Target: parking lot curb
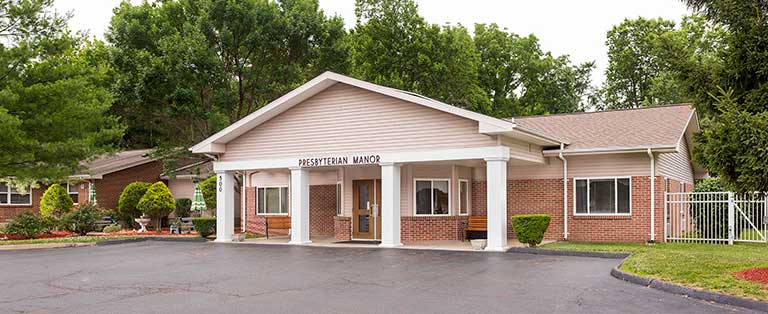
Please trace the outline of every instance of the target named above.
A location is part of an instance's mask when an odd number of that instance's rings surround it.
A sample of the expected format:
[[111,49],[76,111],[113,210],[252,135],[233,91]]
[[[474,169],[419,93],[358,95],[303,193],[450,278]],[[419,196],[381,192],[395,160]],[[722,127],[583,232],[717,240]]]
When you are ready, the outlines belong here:
[[673,294],[681,295],[705,301],[731,306],[735,306],[757,311],[768,312],[768,302],[759,301],[751,299],[730,295],[692,288],[627,272],[620,270],[625,260],[633,254],[626,253],[618,253],[575,251],[553,250],[530,248],[511,248],[506,252],[561,256],[591,257],[598,258],[623,258],[622,262],[617,266],[612,268],[610,272],[611,276],[617,279],[639,285]]
[[138,238],[111,240],[106,241],[96,242],[96,246],[104,246],[115,245],[148,241],[178,242],[206,242],[205,238],[197,237],[138,237]]

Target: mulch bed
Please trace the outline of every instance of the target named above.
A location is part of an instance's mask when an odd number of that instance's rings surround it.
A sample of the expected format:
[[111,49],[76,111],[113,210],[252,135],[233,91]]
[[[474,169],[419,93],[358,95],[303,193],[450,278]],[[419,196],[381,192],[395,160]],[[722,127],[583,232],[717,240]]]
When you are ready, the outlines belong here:
[[[56,232],[48,233],[44,233],[34,238],[37,239],[59,238],[68,237],[72,237],[77,235],[73,233],[68,231],[54,231]],[[22,240],[25,238],[24,237],[16,235],[12,235],[0,234],[0,239],[8,237],[7,238],[7,240]]]
[[751,268],[734,273],[734,276],[740,279],[754,282],[763,284],[764,285],[768,285],[768,268]]

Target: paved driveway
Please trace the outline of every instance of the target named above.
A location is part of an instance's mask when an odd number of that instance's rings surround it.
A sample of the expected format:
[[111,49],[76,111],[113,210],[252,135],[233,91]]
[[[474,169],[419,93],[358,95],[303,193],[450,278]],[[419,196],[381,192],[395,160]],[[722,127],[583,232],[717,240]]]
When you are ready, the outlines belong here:
[[747,313],[740,309],[711,304],[629,284],[610,277],[608,272],[619,260],[572,257],[556,257],[509,253],[448,252],[386,249],[301,247],[269,245],[219,245],[208,243],[148,242],[99,247],[0,252],[0,313],[328,313],[679,313]]

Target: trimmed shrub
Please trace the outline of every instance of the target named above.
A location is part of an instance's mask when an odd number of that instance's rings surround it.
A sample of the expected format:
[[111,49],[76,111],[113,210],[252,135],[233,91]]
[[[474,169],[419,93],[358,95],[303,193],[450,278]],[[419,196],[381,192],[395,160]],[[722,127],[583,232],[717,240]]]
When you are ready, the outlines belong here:
[[191,219],[196,231],[200,234],[201,237],[206,237],[214,233],[216,225],[216,217],[196,217]]
[[530,247],[534,247],[542,242],[545,233],[551,221],[551,216],[543,214],[532,214],[528,215],[516,215],[511,218],[513,229],[518,240],[522,243],[527,243]]
[[177,200],[176,201],[176,210],[175,208],[176,217],[180,218],[185,217],[189,217],[191,213],[191,207],[192,203],[191,199],[186,198],[182,198]]
[[112,224],[114,225],[105,226],[102,231],[106,233],[113,233],[122,231],[122,226],[118,224]]
[[201,191],[203,195],[206,205],[207,209],[216,209],[216,180],[217,182],[216,176],[212,176],[200,183]]
[[73,207],[73,201],[69,195],[67,189],[58,184],[53,184],[47,188],[42,197],[40,203],[40,212],[43,217],[60,217],[67,212]]
[[45,224],[41,218],[30,212],[21,212],[10,221],[5,229],[5,233],[12,235],[20,236],[26,239],[34,238],[41,234],[45,229]]
[[51,216],[49,217],[41,217],[41,222],[43,225],[43,232],[46,233],[51,233],[56,230],[59,229],[60,225],[60,219],[56,219],[58,218]]
[[102,219],[103,213],[93,204],[84,204],[79,206],[73,211],[64,215],[61,220],[61,225],[68,230],[76,233],[79,235],[85,235],[89,232],[96,230],[96,223]]
[[176,208],[176,204],[170,191],[164,183],[160,181],[158,181],[151,186],[140,200],[137,207],[140,211],[156,220],[156,230],[161,230],[161,219],[171,213]]
[[127,185],[122,192],[119,198],[116,211],[118,220],[123,221],[125,225],[130,226],[134,223],[133,219],[139,217],[142,213],[136,208],[139,202],[152,184],[145,182],[134,182]]

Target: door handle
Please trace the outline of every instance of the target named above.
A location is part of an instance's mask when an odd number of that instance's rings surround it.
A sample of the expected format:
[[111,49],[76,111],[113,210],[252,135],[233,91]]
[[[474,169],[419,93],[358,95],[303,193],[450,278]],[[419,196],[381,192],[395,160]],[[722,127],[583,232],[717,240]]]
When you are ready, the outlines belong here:
[[366,210],[370,210],[371,209],[371,205],[369,200],[367,203],[366,201]]

